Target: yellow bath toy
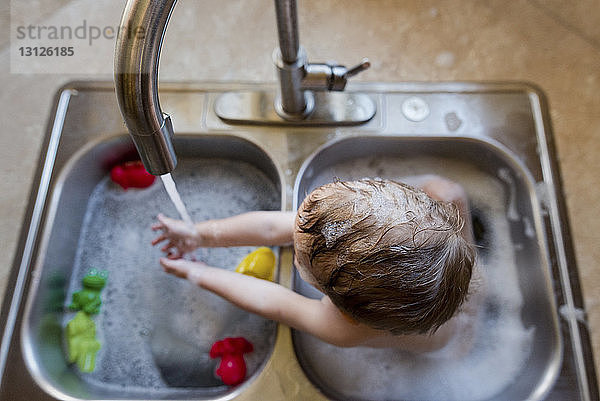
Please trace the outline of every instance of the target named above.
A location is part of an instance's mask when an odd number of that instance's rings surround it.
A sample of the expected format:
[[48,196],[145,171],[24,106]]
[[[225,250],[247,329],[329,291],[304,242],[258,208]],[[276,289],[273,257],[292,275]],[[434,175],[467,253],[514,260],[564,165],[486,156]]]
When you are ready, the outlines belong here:
[[275,267],[275,256],[271,249],[267,247],[260,247],[247,255],[239,264],[236,269],[236,272],[252,276],[262,279],[272,281]]

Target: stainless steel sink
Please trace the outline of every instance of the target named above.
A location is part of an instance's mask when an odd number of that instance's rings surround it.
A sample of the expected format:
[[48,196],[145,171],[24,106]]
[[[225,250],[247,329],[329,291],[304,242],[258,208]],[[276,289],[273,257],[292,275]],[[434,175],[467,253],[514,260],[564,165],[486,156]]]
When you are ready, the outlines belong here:
[[[305,333],[293,331],[296,352],[306,373],[324,393],[337,399],[369,400],[380,399],[516,400],[536,398],[547,393],[559,371],[562,358],[562,346],[544,238],[544,228],[534,181],[528,171],[510,151],[496,143],[462,137],[446,138],[432,137],[356,137],[343,139],[324,146],[302,166],[296,184],[295,205],[299,205],[306,194],[315,188],[335,179],[353,180],[368,176],[399,180],[422,174],[438,174],[464,185],[470,199],[478,245],[478,266],[484,277],[485,298],[475,325],[476,331],[468,350],[460,350],[466,339],[456,339],[441,351],[424,356],[386,349],[378,350],[363,348],[344,349],[325,344]],[[295,274],[293,288],[306,296],[322,296],[319,292]]]
[[[216,363],[208,357],[213,341],[229,337],[245,336],[254,346],[254,352],[246,356],[249,382],[258,375],[272,352],[276,330],[275,324],[241,310],[212,294],[164,274],[157,264],[160,251],[147,247],[154,234],[148,228],[159,211],[178,218],[159,179],[150,188],[124,190],[108,178],[109,168],[136,155],[129,136],[117,136],[90,143],[69,160],[58,178],[46,224],[42,232],[40,261],[35,267],[38,279],[29,293],[23,325],[22,346],[26,363],[38,384],[59,397],[138,399],[220,397],[242,389],[231,390],[214,377]],[[194,220],[221,218],[251,210],[280,210],[282,206],[282,184],[279,172],[267,154],[249,141],[234,137],[180,135],[174,143],[182,161],[173,176]],[[94,318],[102,347],[98,353],[94,373],[82,374],[65,363],[61,331],[75,314],[66,309],[73,292],[81,288],[81,279],[91,267],[106,270],[109,276],[107,286],[103,291],[101,312]],[[251,248],[239,247],[201,250],[195,256],[212,265],[233,269]]]
[[[480,319],[495,336],[493,342],[483,338],[477,346],[489,346],[488,352],[455,361],[458,370],[468,376],[454,383],[469,383],[487,375],[488,386],[469,391],[468,398],[445,379],[449,368],[433,361],[441,355],[417,357],[395,352],[344,350],[326,346],[308,336],[249,315],[183,282],[163,274],[156,260],[161,252],[147,244],[153,234],[147,229],[157,212],[176,215],[159,182],[146,190],[124,193],[106,179],[108,167],[131,156],[132,146],[123,127],[112,82],[73,82],[58,91],[48,128],[0,319],[3,334],[0,350],[0,399],[9,401],[130,399],[295,400],[353,399],[429,399],[597,400],[598,388],[550,126],[547,105],[540,89],[519,83],[370,83],[350,85],[347,93],[364,93],[376,108],[376,115],[363,125],[340,127],[260,122],[259,126],[221,118],[214,110],[222,94],[233,92],[255,93],[257,101],[278,90],[275,84],[210,83],[161,85],[161,105],[174,121],[176,151],[182,162],[172,173],[194,218],[202,220],[259,208],[291,210],[310,189],[331,179],[372,175],[395,178],[421,173],[439,173],[464,184],[474,207],[482,268],[492,285]],[[110,270],[104,304],[96,319],[102,347],[94,374],[81,373],[66,363],[61,331],[72,313],[64,308],[88,267]],[[214,365],[205,357],[208,344],[222,335],[245,335],[258,349],[248,357],[249,375],[238,388],[222,387],[211,374]],[[294,275],[292,248],[279,248],[277,282],[309,296],[320,295]],[[231,270],[249,249],[201,250],[197,257]],[[403,385],[387,394],[376,392],[387,384],[365,370],[374,365],[385,369]],[[437,386],[428,388],[420,380],[428,374]],[[113,352],[129,356],[119,365]],[[332,380],[322,368],[337,372]],[[502,370],[488,362],[495,357]],[[114,320],[125,313],[125,323]],[[510,324],[512,339],[504,329]],[[367,387],[377,391],[365,396]]]

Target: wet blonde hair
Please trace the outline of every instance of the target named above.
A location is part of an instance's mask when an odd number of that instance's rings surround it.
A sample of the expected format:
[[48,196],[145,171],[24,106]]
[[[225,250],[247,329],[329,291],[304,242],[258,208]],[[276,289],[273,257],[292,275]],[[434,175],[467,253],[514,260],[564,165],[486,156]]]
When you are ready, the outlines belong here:
[[309,194],[300,206],[297,214],[294,241],[297,261],[311,272],[321,289],[337,307],[358,321],[377,329],[387,330],[394,334],[431,333],[452,317],[467,296],[475,255],[473,247],[461,234],[463,222],[455,205],[434,200],[421,191],[404,184],[388,180],[364,179],[358,181],[329,183],[316,189]]

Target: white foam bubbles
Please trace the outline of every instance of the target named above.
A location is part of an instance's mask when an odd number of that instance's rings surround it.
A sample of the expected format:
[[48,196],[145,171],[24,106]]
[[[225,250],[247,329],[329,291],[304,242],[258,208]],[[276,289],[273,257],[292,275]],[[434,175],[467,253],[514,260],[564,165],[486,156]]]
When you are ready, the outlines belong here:
[[329,248],[341,237],[347,233],[352,226],[352,222],[349,220],[342,221],[338,221],[328,222],[322,227],[321,233],[325,239],[326,243],[326,247]]
[[[158,258],[162,255],[158,247],[152,247],[150,242],[157,235],[149,229],[159,212],[178,219],[177,213],[160,182],[142,190],[132,189],[124,191],[106,177],[96,187],[89,200],[80,238],[68,295],[68,303],[73,292],[81,289],[81,280],[91,267],[109,271],[107,284],[101,293],[102,305],[100,313],[93,317],[97,326],[97,335],[102,347],[98,353],[94,372],[82,376],[82,380],[101,386],[145,390],[151,387],[159,391],[168,387],[152,352],[157,330],[166,327],[167,335],[175,339],[184,339],[186,343],[206,354],[214,341],[227,337],[244,336],[254,345],[254,352],[246,355],[248,374],[255,372],[269,353],[275,336],[275,323],[243,311],[217,296],[182,280],[164,273],[158,263]],[[207,160],[194,160],[182,159],[173,174],[181,196],[187,205],[191,216],[197,221],[213,218],[221,218],[252,210],[279,210],[279,191],[261,171],[246,163],[215,159]],[[207,264],[232,270],[252,248],[199,249],[194,256]],[[75,314],[65,312],[64,325]],[[164,335],[158,341],[168,341]]]

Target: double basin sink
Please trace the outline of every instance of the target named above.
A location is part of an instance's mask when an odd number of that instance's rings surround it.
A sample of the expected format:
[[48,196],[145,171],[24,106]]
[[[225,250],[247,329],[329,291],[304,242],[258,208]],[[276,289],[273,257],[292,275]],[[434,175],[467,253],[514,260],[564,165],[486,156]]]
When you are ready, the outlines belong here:
[[[341,348],[325,344],[311,336],[246,313],[215,296],[163,273],[157,262],[161,252],[148,244],[154,235],[149,228],[158,212],[177,217],[159,180],[147,189],[124,191],[108,179],[109,168],[132,157],[134,147],[122,129],[112,87],[106,83],[72,83],[59,92],[17,258],[2,315],[4,325],[1,396],[11,400],[52,399],[224,399],[455,400],[593,399],[597,392],[587,330],[577,318],[582,303],[568,231],[546,107],[540,91],[522,84],[368,84],[355,88],[370,95],[379,111],[371,121],[356,127],[228,125],[211,111],[220,93],[232,90],[254,90],[256,85],[163,85],[161,99],[175,122],[174,144],[180,163],[172,175],[194,220],[220,218],[251,210],[294,210],[310,190],[335,179],[387,178],[400,180],[423,174],[439,174],[464,185],[470,200],[478,252],[478,266],[486,283],[486,295],[476,319],[473,339],[457,338],[442,350],[424,356],[389,349]],[[63,326],[74,314],[65,307],[90,267],[109,271],[101,311],[95,319],[101,346],[93,373],[82,373],[65,361]],[[246,382],[236,387],[225,386],[213,376],[216,362],[207,357],[212,341],[242,335],[253,343],[254,351],[246,356],[248,370]],[[308,297],[321,297],[320,292],[302,280],[293,267],[293,249],[277,248],[276,281]],[[195,257],[212,265],[232,269],[252,248],[199,249]],[[428,112],[417,119],[402,107],[416,102]]]

